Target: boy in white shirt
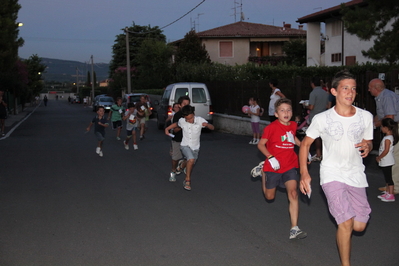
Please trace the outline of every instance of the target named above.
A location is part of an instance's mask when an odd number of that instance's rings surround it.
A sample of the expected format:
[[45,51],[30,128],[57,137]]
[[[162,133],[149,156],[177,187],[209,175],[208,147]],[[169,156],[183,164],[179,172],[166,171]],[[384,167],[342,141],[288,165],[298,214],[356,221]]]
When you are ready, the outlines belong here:
[[165,134],[170,136],[170,130],[180,126],[183,132],[183,137],[182,141],[180,145],[182,153],[187,160],[186,171],[186,176],[183,182],[183,186],[187,191],[191,190],[191,175],[193,167],[198,157],[200,146],[200,137],[202,128],[207,128],[214,131],[214,126],[207,121],[201,117],[195,116],[194,111],[194,106],[186,105],[181,109],[183,117],[179,119],[179,121],[165,128]]
[[368,112],[352,105],[356,96],[356,81],[354,76],[345,70],[336,74],[332,82],[331,92],[336,98],[336,106],[316,115],[315,115],[300,146],[299,157],[301,178],[300,183],[300,189],[302,193],[310,195],[311,191],[310,183],[311,179],[307,167],[307,160],[310,146],[319,136],[323,142],[323,156],[320,167],[320,183],[327,199],[329,210],[338,225],[336,236],[337,245],[342,265],[350,265],[351,237],[353,230],[360,232],[365,231],[371,210],[367,199],[366,190],[368,186],[362,159],[366,157],[372,149],[373,129],[373,115]]

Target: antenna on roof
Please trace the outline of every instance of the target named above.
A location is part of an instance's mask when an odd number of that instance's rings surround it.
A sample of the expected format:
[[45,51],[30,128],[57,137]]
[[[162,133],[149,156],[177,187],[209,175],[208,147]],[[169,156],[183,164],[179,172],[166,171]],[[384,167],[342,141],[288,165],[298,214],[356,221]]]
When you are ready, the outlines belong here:
[[238,2],[234,0],[234,7],[232,8],[234,11],[234,15],[233,13],[235,20],[236,23],[237,21],[237,7],[240,7],[240,21],[243,21],[245,19],[244,15],[242,11],[242,0],[241,0],[239,4]]

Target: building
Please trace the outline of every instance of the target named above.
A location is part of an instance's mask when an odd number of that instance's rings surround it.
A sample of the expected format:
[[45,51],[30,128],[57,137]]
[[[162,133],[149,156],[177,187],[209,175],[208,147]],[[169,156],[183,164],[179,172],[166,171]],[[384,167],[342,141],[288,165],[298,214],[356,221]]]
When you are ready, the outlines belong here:
[[[356,35],[352,35],[345,31],[340,12],[342,5],[338,5],[300,18],[296,21],[301,24],[307,23],[307,66],[335,66],[360,64],[368,62],[375,63],[377,62],[362,55],[362,50],[369,50],[374,44],[374,38],[368,41],[360,40]],[[367,4],[362,0],[354,0],[345,3],[346,6],[351,7],[362,7]],[[325,23],[325,32],[322,31],[322,23]],[[324,44],[324,51],[322,51],[321,44]]]
[[[285,24],[281,27],[241,21],[238,22],[196,33],[197,34],[208,53],[212,62],[216,62],[229,65],[241,64],[245,64],[249,62],[249,57],[276,56],[280,56],[284,55],[282,49],[284,43],[296,39],[306,39],[306,31],[302,29],[302,26],[298,29],[291,28],[291,24]],[[176,47],[184,40],[182,39],[173,43]]]

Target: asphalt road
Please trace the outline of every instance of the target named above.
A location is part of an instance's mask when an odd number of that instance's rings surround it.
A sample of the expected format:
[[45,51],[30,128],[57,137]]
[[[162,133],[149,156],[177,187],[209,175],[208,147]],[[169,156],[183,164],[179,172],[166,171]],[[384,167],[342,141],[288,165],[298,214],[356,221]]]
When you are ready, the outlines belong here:
[[[139,150],[125,150],[121,141],[117,141],[112,130],[108,129],[102,158],[95,153],[96,141],[93,132],[83,133],[94,115],[90,109],[77,104],[71,105],[64,101],[50,101],[47,107],[41,106],[7,138],[0,142],[0,265],[249,265],[340,265],[335,242],[336,225],[329,215],[324,196],[318,184],[318,162],[310,165],[313,178],[313,193],[310,201],[301,196],[299,226],[309,234],[304,240],[289,240],[289,222],[287,197],[284,191],[278,191],[274,202],[267,202],[262,195],[260,180],[251,179],[249,171],[263,159],[256,147],[248,144],[249,137],[232,135],[215,132],[202,134],[200,157],[194,169],[192,180],[192,191],[185,191],[182,186],[183,175],[178,175],[176,184],[168,181],[170,167],[169,138],[156,128],[156,121],[149,121],[149,130],[144,141],[139,142]],[[368,191],[370,204],[373,210],[368,228],[364,234],[353,235],[352,265],[399,265],[399,202],[385,203],[377,199],[377,187],[384,184],[383,177],[374,160],[374,155],[365,160],[370,187]]]

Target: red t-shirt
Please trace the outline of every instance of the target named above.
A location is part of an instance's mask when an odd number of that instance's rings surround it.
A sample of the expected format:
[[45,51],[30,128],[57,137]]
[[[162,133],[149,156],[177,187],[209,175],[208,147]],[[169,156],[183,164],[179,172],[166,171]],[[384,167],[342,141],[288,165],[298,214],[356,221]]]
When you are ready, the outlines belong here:
[[267,139],[266,146],[271,155],[272,155],[278,160],[280,165],[280,169],[276,171],[271,167],[267,159],[266,159],[264,164],[263,171],[270,172],[283,173],[293,168],[299,168],[298,157],[294,150],[297,125],[294,121],[290,121],[290,123],[288,126],[284,125],[277,120],[266,127],[263,132],[262,139]]

